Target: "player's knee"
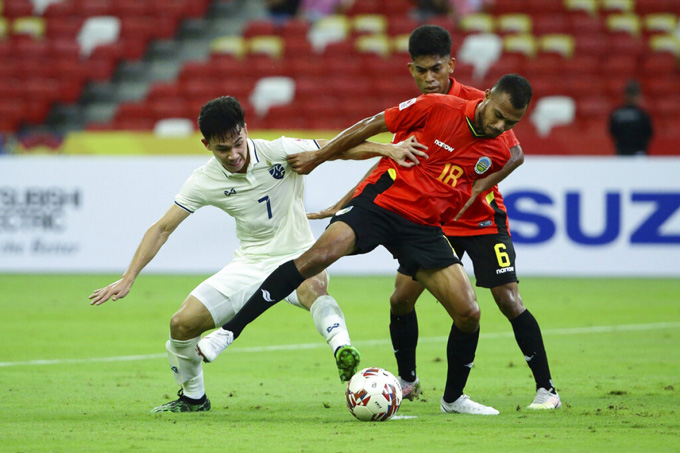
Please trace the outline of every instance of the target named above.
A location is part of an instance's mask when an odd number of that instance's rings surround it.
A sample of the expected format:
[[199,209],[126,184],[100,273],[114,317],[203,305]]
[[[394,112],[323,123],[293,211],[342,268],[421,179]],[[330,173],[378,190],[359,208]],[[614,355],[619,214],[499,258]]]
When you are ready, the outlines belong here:
[[405,296],[402,294],[395,291],[390,298],[390,309],[392,314],[399,315],[405,315],[411,312],[414,308],[415,301],[410,298]]
[[481,315],[481,311],[478,305],[475,303],[469,305],[464,309],[458,311],[454,317],[454,321],[459,330],[466,332],[473,332],[477,330],[479,326]]
[[195,329],[190,325],[182,314],[178,312],[173,315],[170,321],[170,335],[172,339],[179,340],[187,340],[192,338],[196,336]]
[[507,319],[512,320],[521,314],[525,309],[524,305],[515,285],[515,288],[500,288],[500,290],[494,288],[493,294],[495,302],[503,314]]

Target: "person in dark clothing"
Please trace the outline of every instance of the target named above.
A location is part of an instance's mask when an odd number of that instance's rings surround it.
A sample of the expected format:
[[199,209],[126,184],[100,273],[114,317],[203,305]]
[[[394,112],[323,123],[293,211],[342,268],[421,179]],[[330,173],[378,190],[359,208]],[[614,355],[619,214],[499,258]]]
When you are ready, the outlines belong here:
[[631,80],[627,84],[624,90],[624,105],[613,111],[610,116],[609,127],[610,133],[614,141],[616,154],[619,155],[646,155],[648,152],[648,146],[653,134],[653,128],[651,119],[648,113],[640,107],[640,100],[641,94],[640,87],[637,81]]

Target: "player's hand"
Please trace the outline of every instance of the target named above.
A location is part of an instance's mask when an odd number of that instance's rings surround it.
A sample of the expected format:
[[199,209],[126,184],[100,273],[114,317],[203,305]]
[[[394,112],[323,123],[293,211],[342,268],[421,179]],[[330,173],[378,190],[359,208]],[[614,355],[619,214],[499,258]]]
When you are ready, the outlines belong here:
[[399,165],[407,168],[420,164],[418,157],[425,159],[429,158],[429,155],[424,152],[429,148],[423,144],[419,143],[415,137],[412,136],[401,142],[392,145],[392,149],[388,156]]
[[288,163],[289,163],[294,171],[299,174],[304,175],[308,174],[317,167],[320,163],[317,158],[317,153],[314,151],[306,151],[308,152],[303,152],[289,155],[287,158]]
[[340,208],[339,206],[335,205],[330,207],[329,207],[320,211],[306,214],[307,218],[311,220],[323,219],[331,217],[335,215]]
[[478,182],[482,180],[478,180],[473,183],[473,187],[472,187],[470,196],[459,212],[457,214],[454,219],[456,222],[464,213],[474,202],[480,194],[486,190],[483,184],[478,184]]
[[126,283],[121,279],[103,288],[95,290],[88,298],[91,300],[90,305],[101,305],[110,299],[115,301],[124,297],[129,293],[132,283]]

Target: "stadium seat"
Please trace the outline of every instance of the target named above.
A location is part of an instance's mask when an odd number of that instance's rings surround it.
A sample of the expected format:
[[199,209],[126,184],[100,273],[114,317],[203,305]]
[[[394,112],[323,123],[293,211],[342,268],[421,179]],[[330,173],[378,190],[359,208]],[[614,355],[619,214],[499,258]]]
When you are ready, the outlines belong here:
[[677,16],[671,13],[654,13],[644,16],[644,31],[649,34],[654,34],[658,33],[665,34],[670,34],[675,30],[678,24],[678,20]]
[[676,56],[676,57],[680,57],[680,37],[673,35],[656,35],[649,38],[649,46],[652,51],[657,52],[667,52],[672,54]]
[[369,53],[378,55],[386,59],[390,55],[391,47],[389,39],[386,35],[364,35],[358,37],[355,42],[356,48],[360,53]]
[[581,12],[586,13],[590,15],[596,15],[598,11],[598,5],[597,0],[565,0],[564,5],[567,11],[572,12]]
[[33,7],[33,12],[35,15],[42,16],[45,11],[51,4],[58,3],[65,1],[66,0],[31,0]]
[[239,36],[224,36],[213,39],[210,43],[210,52],[213,54],[224,54],[233,55],[234,57],[241,58],[246,54],[247,50],[246,44],[244,38]]
[[258,80],[252,93],[249,98],[250,104],[254,107],[255,113],[258,117],[265,117],[270,107],[276,105],[285,105],[291,103],[295,95],[295,81],[288,77],[265,77]]
[[268,20],[254,20],[247,22],[243,31],[241,34],[246,40],[254,36],[268,35],[272,35],[276,33],[276,29],[275,25],[272,21]]
[[503,38],[503,52],[518,53],[531,57],[535,56],[538,49],[538,44],[534,36],[530,34],[517,34],[513,35],[508,35]]
[[488,70],[501,56],[503,44],[503,40],[497,35],[488,33],[482,34],[473,34],[466,37],[461,47],[457,53],[456,57],[460,62],[470,64],[474,66],[473,78],[477,80],[482,80]]
[[346,16],[338,15],[330,15],[317,20],[310,29],[308,34],[308,38],[316,52],[322,53],[329,44],[344,41],[348,36],[350,29],[350,24],[349,20]]
[[611,32],[625,32],[634,36],[639,36],[641,31],[641,20],[636,14],[630,13],[625,14],[611,14],[606,19],[606,23],[607,29]]
[[33,15],[33,5],[27,0],[4,0],[0,6],[3,6],[1,11],[3,16],[10,19],[14,19],[20,17],[25,17]]
[[361,34],[384,34],[387,30],[387,21],[386,17],[380,14],[358,14],[352,20],[352,29],[354,33]]
[[533,23],[531,17],[527,14],[513,13],[515,14],[505,14],[496,18],[496,29],[498,33],[531,33],[533,28]]
[[81,51],[81,56],[88,57],[92,52],[95,47],[101,44],[106,44],[114,42],[118,40],[120,33],[121,26],[120,19],[112,16],[98,16],[87,18],[84,23],[77,37],[77,42],[79,43]]
[[409,42],[410,34],[399,34],[391,37],[391,52],[398,54],[408,54],[409,50]]
[[627,13],[634,12],[635,8],[635,0],[600,0],[600,12],[606,14],[614,12],[621,13]]
[[575,41],[571,35],[565,34],[548,34],[540,37],[539,40],[539,48],[542,53],[556,53],[566,58],[570,58],[574,55]]
[[565,33],[569,32],[569,22],[567,18],[564,14],[560,15],[543,14],[539,15],[534,15],[532,21],[532,31],[537,36],[550,33]]
[[247,42],[248,54],[259,54],[266,55],[269,57],[278,59],[282,57],[284,53],[284,42],[281,37],[274,35],[267,35],[263,36],[252,36]]
[[556,126],[567,125],[573,122],[575,117],[576,105],[574,100],[567,96],[548,96],[540,98],[536,101],[535,106],[530,118],[531,122],[535,127],[539,136],[545,137],[549,135],[552,128]]
[[40,17],[20,17],[14,19],[12,23],[12,34],[17,35],[28,35],[36,39],[42,39],[45,34],[46,25],[44,19]]
[[493,33],[495,29],[494,19],[492,15],[481,13],[474,13],[463,16],[460,20],[458,25],[461,30],[467,33]]
[[186,118],[165,118],[157,121],[154,125],[153,130],[153,134],[159,137],[184,137],[192,135],[194,132],[194,122]]

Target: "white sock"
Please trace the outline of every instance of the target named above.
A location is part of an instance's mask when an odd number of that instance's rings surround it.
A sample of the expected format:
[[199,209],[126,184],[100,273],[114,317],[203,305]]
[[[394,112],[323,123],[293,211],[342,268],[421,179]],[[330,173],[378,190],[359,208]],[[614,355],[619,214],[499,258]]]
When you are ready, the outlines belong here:
[[197,337],[189,340],[176,340],[171,338],[167,341],[166,346],[169,362],[177,383],[183,388],[185,397],[195,399],[199,399],[205,395],[205,391],[202,368],[202,361],[196,350],[196,346],[201,337]]
[[310,312],[313,318],[317,330],[324,338],[333,351],[342,346],[351,344],[343,313],[334,298],[329,295],[318,297],[311,306]]

